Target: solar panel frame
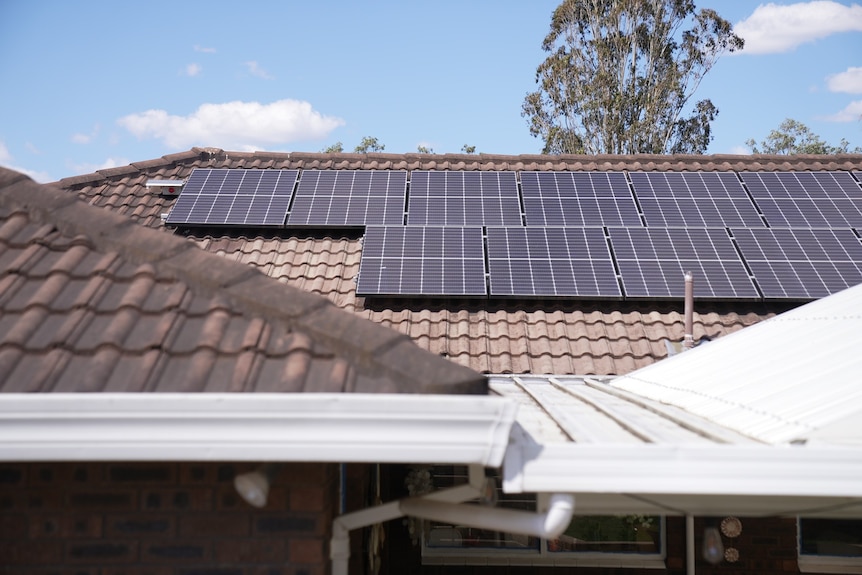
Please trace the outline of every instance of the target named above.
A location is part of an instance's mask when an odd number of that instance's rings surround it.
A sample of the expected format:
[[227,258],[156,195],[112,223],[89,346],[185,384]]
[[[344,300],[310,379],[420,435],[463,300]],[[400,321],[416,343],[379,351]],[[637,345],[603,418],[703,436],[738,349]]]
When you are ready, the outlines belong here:
[[487,227],[487,240],[490,296],[507,296],[601,298],[618,298],[622,296],[608,245],[602,228],[598,227]]
[[770,227],[823,228],[833,228],[862,227],[862,188],[849,172],[741,172],[740,175]]
[[301,174],[287,223],[290,227],[360,227],[370,225],[403,225],[407,180],[407,172],[403,170],[303,170]]
[[804,300],[820,298],[862,282],[862,243],[852,229],[840,229],[771,228],[762,230],[742,229],[730,229],[735,241],[763,294],[764,299],[777,300],[785,299]]
[[480,225],[521,225],[522,217],[516,175],[514,171],[465,171],[443,170],[415,170],[411,171],[407,207],[407,224],[421,226],[454,226],[458,227]]
[[765,227],[764,221],[734,172],[630,172],[632,187],[643,212],[647,227]]
[[608,228],[612,252],[619,269],[625,297],[634,299],[647,298],[651,299],[680,298],[684,296],[684,274],[690,270],[694,275],[694,296],[701,299],[737,299],[756,300],[761,298],[725,228]]
[[487,295],[484,249],[481,227],[431,226],[368,226],[364,237],[359,276],[356,289],[357,295],[370,296],[452,296],[471,297]]
[[279,227],[284,225],[299,170],[217,169],[207,169],[195,168],[166,219],[166,224],[181,226],[220,226]]
[[580,227],[622,225],[642,226],[639,212],[624,172],[551,172],[525,171],[520,174],[526,226],[571,226]]

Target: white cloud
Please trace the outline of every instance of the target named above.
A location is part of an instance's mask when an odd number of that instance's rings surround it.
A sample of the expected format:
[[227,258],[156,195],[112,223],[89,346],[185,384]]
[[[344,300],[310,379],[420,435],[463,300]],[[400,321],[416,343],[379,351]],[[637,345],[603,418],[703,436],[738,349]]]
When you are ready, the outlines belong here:
[[117,123],[139,138],[154,138],[163,141],[169,148],[182,149],[194,146],[212,146],[241,151],[261,149],[297,141],[325,138],[331,131],[345,123],[341,118],[325,116],[314,110],[309,102],[286,99],[267,104],[237,101],[219,104],[204,104],[188,116],[169,115],[165,110],[151,110],[126,116],[119,119]]
[[862,117],[862,100],[857,100],[847,105],[844,109],[833,115],[824,117],[821,119],[828,121],[844,123],[861,121]]
[[204,53],[216,53],[217,49],[209,47],[205,47],[198,45],[194,45],[193,49],[194,49],[195,52]]
[[26,175],[35,181],[42,183],[53,181],[53,180],[48,173],[24,168],[14,164],[14,160],[4,141],[0,141],[0,166],[22,173]]
[[87,163],[75,164],[72,167],[73,173],[78,174],[87,174],[95,172],[99,170],[129,165],[131,162],[125,158],[108,158],[100,164]]
[[92,142],[98,135],[100,131],[100,125],[96,123],[90,133],[76,133],[71,136],[71,142],[78,144],[88,144]]
[[249,73],[254,76],[264,79],[272,79],[274,78],[255,61],[249,61],[244,63]]
[[748,146],[737,145],[730,148],[729,154],[738,155],[751,155],[751,150]]
[[195,63],[191,63],[186,66],[184,71],[184,75],[191,77],[197,76],[202,72],[202,68],[199,64]]
[[827,85],[830,91],[855,94],[862,93],[862,67],[849,67],[846,71],[832,75],[827,78]]
[[831,0],[819,0],[785,5],[767,4],[758,6],[748,18],[736,24],[734,31],[745,40],[744,54],[762,54],[788,52],[800,45],[837,33],[852,31],[862,31],[862,5],[854,4],[847,6]]

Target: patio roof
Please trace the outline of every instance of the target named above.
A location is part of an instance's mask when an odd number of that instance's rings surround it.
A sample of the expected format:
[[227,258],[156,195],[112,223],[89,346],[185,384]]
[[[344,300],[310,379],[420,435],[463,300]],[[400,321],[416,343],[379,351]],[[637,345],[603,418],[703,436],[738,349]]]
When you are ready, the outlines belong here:
[[491,391],[522,404],[504,463],[504,490],[511,492],[574,492],[579,513],[651,513],[748,516],[787,515],[862,518],[862,390],[857,381],[862,369],[862,356],[858,352],[862,329],[862,286],[856,286],[619,378],[532,376],[492,376]]

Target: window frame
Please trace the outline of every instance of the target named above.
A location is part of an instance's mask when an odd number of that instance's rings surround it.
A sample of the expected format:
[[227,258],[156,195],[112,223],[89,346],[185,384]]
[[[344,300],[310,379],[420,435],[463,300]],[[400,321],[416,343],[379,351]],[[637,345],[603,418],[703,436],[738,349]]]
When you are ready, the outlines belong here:
[[[797,516],[797,557],[799,572],[804,573],[843,574],[862,574],[862,556],[847,556],[812,553],[803,553],[802,523],[806,518]],[[862,520],[855,520],[861,523]]]

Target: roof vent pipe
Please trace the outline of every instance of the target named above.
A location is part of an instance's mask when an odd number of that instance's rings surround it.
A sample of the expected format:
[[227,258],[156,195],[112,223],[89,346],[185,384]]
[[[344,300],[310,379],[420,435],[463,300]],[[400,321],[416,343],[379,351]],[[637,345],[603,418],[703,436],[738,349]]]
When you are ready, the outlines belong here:
[[684,276],[685,282],[684,305],[684,335],[683,346],[686,350],[694,347],[693,332],[693,310],[694,306],[693,297],[693,275],[691,271],[686,271]]

